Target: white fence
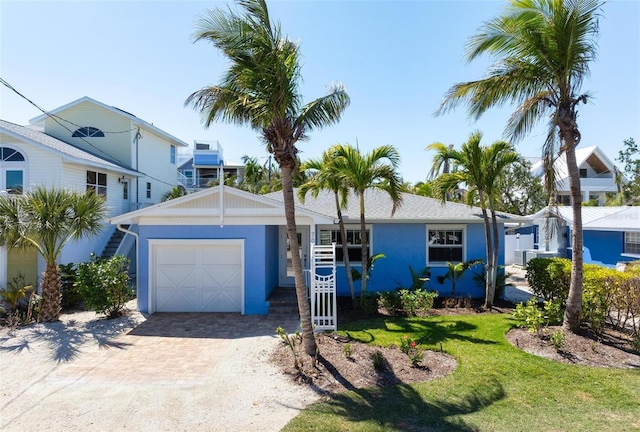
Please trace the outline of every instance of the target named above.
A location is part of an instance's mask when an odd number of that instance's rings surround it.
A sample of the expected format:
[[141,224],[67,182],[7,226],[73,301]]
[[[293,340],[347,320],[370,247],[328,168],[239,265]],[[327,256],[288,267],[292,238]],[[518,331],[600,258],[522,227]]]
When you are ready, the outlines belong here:
[[515,251],[518,250],[530,250],[534,249],[534,234],[516,234],[514,235],[505,235],[505,265],[510,265],[515,263],[520,265],[523,263],[516,262],[514,261]]
[[315,331],[333,331],[337,330],[337,309],[336,284],[335,243],[327,246],[311,245],[311,254],[312,256],[310,274],[310,293],[312,324]]

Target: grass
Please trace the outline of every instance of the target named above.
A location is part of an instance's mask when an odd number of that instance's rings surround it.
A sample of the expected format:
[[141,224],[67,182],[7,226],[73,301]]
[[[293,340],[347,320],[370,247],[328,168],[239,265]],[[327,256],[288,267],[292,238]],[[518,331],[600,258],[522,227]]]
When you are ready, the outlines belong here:
[[423,347],[438,350],[442,348],[458,360],[458,369],[448,377],[424,383],[353,391],[337,395],[327,401],[309,406],[285,427],[285,431],[591,431],[640,431],[640,371],[596,368],[563,364],[531,355],[511,346],[503,336],[514,323],[507,314],[443,316],[421,318],[377,318],[360,321],[345,325],[342,331],[359,341],[381,346],[396,344],[403,334],[413,338]]

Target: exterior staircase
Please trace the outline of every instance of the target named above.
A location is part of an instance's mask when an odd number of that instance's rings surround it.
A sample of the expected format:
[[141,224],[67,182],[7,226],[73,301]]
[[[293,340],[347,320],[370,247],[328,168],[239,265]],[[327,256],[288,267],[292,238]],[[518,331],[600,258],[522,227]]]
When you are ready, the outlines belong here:
[[270,304],[269,309],[269,316],[283,316],[290,317],[293,315],[297,317],[298,315],[298,307],[296,293],[294,287],[279,287],[274,289],[268,299]]
[[[125,233],[117,229],[115,229],[110,239],[105,247],[102,252],[101,257],[107,259],[112,257],[116,252],[121,242],[125,235]],[[127,225],[123,225],[123,227],[128,229],[130,227]]]

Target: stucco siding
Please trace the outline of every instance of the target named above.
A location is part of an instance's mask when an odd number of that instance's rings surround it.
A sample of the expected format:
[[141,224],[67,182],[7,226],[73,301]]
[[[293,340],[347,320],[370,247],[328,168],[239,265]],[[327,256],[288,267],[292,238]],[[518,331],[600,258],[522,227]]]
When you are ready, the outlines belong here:
[[[44,129],[45,133],[101,157],[113,160],[125,165],[131,166],[132,162],[131,155],[131,148],[135,131],[130,131],[133,127],[131,120],[87,101],[85,101],[60,112],[56,115],[69,122],[59,120],[62,125],[50,118],[44,120]],[[73,132],[80,127],[95,127],[106,133],[104,137],[94,137],[76,138],[72,137]]]
[[266,301],[265,288],[267,284],[266,258],[266,231],[265,226],[227,226],[223,227],[215,226],[157,226],[141,225],[139,232],[140,236],[139,243],[138,290],[138,306],[140,311],[149,312],[149,239],[244,239],[244,261],[245,265],[244,272],[244,308],[245,314],[260,315],[268,313],[268,305]]
[[589,249],[592,260],[611,265],[615,265],[619,261],[625,261],[632,260],[632,258],[622,256],[624,243],[624,232],[585,230],[583,233],[584,246]]

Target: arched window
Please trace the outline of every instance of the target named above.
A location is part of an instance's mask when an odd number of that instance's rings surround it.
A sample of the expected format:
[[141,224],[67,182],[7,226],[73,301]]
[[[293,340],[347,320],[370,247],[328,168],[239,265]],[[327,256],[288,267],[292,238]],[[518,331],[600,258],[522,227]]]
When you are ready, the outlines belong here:
[[5,190],[11,194],[20,194],[23,192],[26,166],[24,155],[18,150],[8,147],[0,147],[0,176],[0,190]]
[[103,132],[99,129],[94,127],[90,127],[88,126],[86,127],[82,127],[73,132],[72,137],[103,137],[105,136]]

